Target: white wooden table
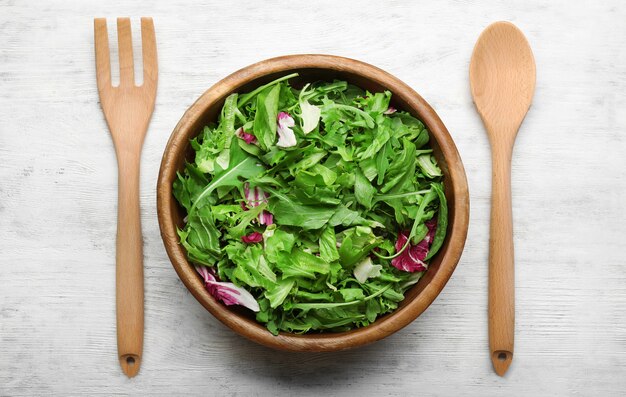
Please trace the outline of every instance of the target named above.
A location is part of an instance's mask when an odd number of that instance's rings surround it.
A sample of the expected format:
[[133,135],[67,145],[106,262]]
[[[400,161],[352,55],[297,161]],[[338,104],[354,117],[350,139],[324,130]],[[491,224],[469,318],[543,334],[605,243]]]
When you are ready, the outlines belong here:
[[[154,1],[149,6],[117,1],[60,1],[36,2],[0,0],[0,395],[215,395],[572,395],[597,396],[626,394],[626,5],[621,1],[491,2],[451,1],[431,2],[292,1],[252,2],[236,1],[186,2]],[[471,192],[471,222],[465,252],[454,275],[436,302],[416,321],[392,337],[365,348],[333,354],[291,354],[272,351],[243,339],[219,323],[189,294],[172,269],[161,242],[155,210],[155,185],[163,147],[182,113],[206,88],[235,70],[264,58],[293,53],[330,53],[359,59],[383,68],[411,85],[433,105],[453,135],[465,164]],[[116,213],[116,166],[113,148],[98,101],[94,67],[92,17],[133,15],[135,33],[140,15],[154,16],[157,34],[160,75],[156,108],[146,140],[142,160],[141,197],[145,260],[146,321],[144,358],[139,376],[129,380],[121,372],[116,355],[114,273]],[[472,105],[468,83],[468,66],[473,44],[484,26],[501,19],[513,21],[527,34],[537,61],[537,88],[534,102],[518,136],[513,162],[513,182],[517,283],[516,342],[514,363],[504,379],[494,375],[487,351],[487,256],[490,179],[489,147],[481,122]]]

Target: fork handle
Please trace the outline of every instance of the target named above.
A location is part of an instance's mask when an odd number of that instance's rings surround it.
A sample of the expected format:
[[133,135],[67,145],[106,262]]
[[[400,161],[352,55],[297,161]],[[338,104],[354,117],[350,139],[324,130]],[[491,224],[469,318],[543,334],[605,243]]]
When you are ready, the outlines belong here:
[[118,209],[116,251],[116,305],[118,354],[121,367],[128,377],[133,377],[138,373],[141,362],[143,346],[144,320],[143,250],[143,243],[140,220],[139,189],[139,155],[123,154],[118,154]]
[[489,297],[488,301],[489,323],[489,341],[492,364],[497,374],[503,376],[512,362],[514,347],[514,326],[515,322],[514,299],[514,252],[512,231],[511,186],[510,170],[511,162],[512,146],[499,145],[493,147],[491,216],[490,225],[489,258]]

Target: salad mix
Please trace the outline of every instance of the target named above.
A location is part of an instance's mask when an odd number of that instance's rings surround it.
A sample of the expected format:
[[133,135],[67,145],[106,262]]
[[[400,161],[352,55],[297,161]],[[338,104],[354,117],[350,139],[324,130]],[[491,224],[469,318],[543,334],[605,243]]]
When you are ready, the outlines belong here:
[[409,287],[417,282],[427,269],[429,260],[441,247],[447,230],[447,206],[442,183],[442,173],[428,145],[429,134],[423,123],[411,115],[390,106],[391,92],[369,93],[344,81],[318,82],[297,88],[290,85],[291,73],[247,93],[230,95],[226,99],[216,125],[206,126],[201,134],[190,142],[196,154],[179,175],[173,186],[174,196],[187,213],[184,227],[178,230],[180,241],[211,294],[226,305],[242,305],[256,313],[256,319],[273,332],[343,331],[368,325],[378,317],[395,309]]

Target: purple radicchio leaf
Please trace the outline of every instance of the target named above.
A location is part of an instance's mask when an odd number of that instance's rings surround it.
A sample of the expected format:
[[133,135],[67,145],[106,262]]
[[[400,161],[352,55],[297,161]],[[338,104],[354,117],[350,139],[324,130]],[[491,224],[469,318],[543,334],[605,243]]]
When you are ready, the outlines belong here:
[[203,279],[205,287],[212,296],[226,305],[241,305],[255,312],[259,312],[260,310],[258,303],[252,295],[248,291],[229,282],[224,282],[218,281],[217,277],[212,269],[204,266],[196,266],[195,269],[200,274]]
[[[424,261],[429,251],[430,246],[434,238],[436,226],[436,220],[430,220],[425,222],[425,224],[429,231],[422,241],[415,245],[409,244],[409,245],[402,254],[392,260],[391,264],[398,269],[407,272],[421,272],[426,270],[427,265]],[[399,232],[397,241],[395,245],[396,251],[401,250],[408,238],[409,232]]]
[[[244,183],[244,195],[246,199],[246,204],[241,203],[243,209],[246,210],[251,207],[255,207],[264,203],[268,202],[269,195],[263,191],[258,187],[250,189],[249,183]],[[258,216],[258,220],[260,225],[269,225],[273,224],[273,215],[269,212],[267,210],[263,210]]]
[[256,136],[253,135],[244,131],[243,127],[241,127],[236,131],[236,135],[240,138],[244,140],[247,144],[257,144],[257,141]]
[[249,244],[253,243],[257,243],[263,241],[263,234],[262,234],[258,232],[253,232],[241,238],[243,242]]
[[383,114],[388,115],[390,115],[396,112],[397,110],[397,109],[391,106],[389,106],[388,109],[383,112]]
[[273,224],[273,216],[269,211],[265,210],[260,214],[259,215],[259,224],[268,226]]
[[288,113],[284,112],[280,112],[277,117],[278,119],[278,124],[277,128],[278,140],[276,144],[279,147],[294,147],[297,143],[295,135],[292,129],[295,125],[295,121]]

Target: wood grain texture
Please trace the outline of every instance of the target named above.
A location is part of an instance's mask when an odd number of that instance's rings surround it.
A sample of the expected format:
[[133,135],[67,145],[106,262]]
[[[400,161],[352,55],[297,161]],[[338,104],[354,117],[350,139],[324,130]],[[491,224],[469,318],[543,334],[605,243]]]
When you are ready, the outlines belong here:
[[511,160],[514,142],[522,122],[530,107],[536,84],[536,66],[530,45],[520,30],[513,23],[500,21],[490,25],[482,32],[475,45],[470,63],[469,78],[473,100],[486,128],[492,152],[492,184],[489,251],[489,298],[488,302],[490,355],[495,372],[502,377],[512,363],[514,350],[515,306],[515,279],[511,185]]
[[[148,4],[91,0],[32,2],[0,0],[0,395],[329,395],[423,395],[514,396],[539,395],[621,396],[626,388],[626,213],[623,208],[626,190],[626,4],[615,0],[603,2],[458,1],[365,3],[357,0],[306,2],[174,2],[158,0]],[[434,107],[454,138],[466,168],[472,205],[467,246],[451,280],[432,306],[412,324],[387,339],[362,348],[338,353],[303,354],[276,352],[241,338],[206,312],[181,283],[171,265],[161,241],[156,214],[156,182],[163,149],[180,116],[203,91],[233,71],[260,60],[289,53],[329,53],[359,59],[389,71],[420,93]],[[160,78],[155,110],[142,152],[140,190],[145,275],[145,339],[141,374],[130,380],[121,373],[115,353],[115,251],[117,179],[115,154],[94,86],[93,17],[109,17],[109,32],[114,31],[113,17],[152,15],[157,29]],[[493,373],[488,352],[487,291],[491,160],[487,135],[471,100],[467,72],[474,42],[486,25],[497,20],[510,20],[522,29],[533,47],[538,72],[535,97],[511,156],[516,275],[516,319],[515,360],[503,379]],[[111,35],[112,59],[116,62],[115,36]],[[139,18],[132,18],[132,29],[139,28]]]
[[136,376],[140,368],[143,349],[144,319],[143,241],[141,228],[139,195],[141,151],[155,102],[158,70],[154,26],[151,18],[141,18],[141,36],[143,60],[143,81],[141,85],[135,83],[131,26],[129,18],[117,18],[117,32],[120,82],[116,87],[111,84],[110,54],[106,19],[97,17],[94,21],[94,41],[97,85],[101,106],[114,143],[118,167],[118,204],[116,246],[116,318],[118,358],[123,371],[129,377]]

